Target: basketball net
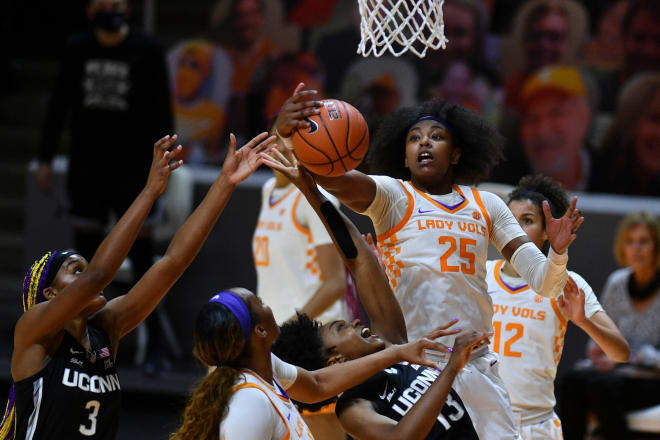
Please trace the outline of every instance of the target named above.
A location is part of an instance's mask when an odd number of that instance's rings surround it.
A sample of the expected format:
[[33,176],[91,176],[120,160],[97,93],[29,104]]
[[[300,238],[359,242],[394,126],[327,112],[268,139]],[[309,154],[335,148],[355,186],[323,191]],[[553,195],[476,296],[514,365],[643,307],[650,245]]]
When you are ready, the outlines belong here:
[[444,34],[442,7],[444,0],[358,0],[361,21],[360,25],[361,37],[357,52],[364,57],[372,55],[378,57],[382,55],[387,51],[397,57],[407,51],[411,51],[422,59],[425,55],[428,48],[435,50],[446,47],[447,40]]

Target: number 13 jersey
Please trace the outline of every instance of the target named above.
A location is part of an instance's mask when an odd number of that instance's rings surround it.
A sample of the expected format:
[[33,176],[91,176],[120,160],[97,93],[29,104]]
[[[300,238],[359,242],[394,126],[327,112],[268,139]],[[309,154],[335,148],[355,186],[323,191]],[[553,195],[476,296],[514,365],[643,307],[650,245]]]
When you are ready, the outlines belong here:
[[[485,332],[492,331],[492,304],[485,281],[487,253],[490,240],[500,250],[512,239],[524,233],[509,210],[496,195],[465,186],[454,185],[451,194],[436,196],[425,193],[410,182],[405,182],[382,176],[370,176],[376,181],[378,189],[375,199],[365,213],[371,217],[377,232],[379,246],[393,290],[402,307],[410,340],[418,338],[456,317],[460,319],[459,327]],[[442,338],[443,344],[453,345],[454,336]]]

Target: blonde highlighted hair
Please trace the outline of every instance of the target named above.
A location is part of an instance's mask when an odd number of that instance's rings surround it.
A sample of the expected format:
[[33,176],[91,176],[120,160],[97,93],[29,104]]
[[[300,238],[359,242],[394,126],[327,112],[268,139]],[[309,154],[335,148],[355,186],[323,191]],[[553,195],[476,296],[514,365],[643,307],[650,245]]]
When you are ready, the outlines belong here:
[[619,265],[622,267],[628,266],[623,253],[623,248],[627,232],[632,228],[638,226],[643,225],[647,227],[654,242],[655,250],[656,267],[660,267],[660,220],[650,212],[640,211],[627,214],[620,223],[618,227],[614,244],[614,255]]

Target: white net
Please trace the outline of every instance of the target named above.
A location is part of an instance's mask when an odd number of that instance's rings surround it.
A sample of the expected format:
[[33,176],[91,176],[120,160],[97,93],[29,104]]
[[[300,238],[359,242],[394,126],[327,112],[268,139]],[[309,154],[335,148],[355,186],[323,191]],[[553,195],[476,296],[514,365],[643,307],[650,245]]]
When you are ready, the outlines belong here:
[[378,57],[382,55],[387,51],[397,57],[407,51],[411,51],[422,59],[429,48],[436,50],[444,47],[448,41],[445,37],[442,9],[444,0],[358,0],[361,22],[360,26],[361,38],[357,53],[365,57],[372,55]]

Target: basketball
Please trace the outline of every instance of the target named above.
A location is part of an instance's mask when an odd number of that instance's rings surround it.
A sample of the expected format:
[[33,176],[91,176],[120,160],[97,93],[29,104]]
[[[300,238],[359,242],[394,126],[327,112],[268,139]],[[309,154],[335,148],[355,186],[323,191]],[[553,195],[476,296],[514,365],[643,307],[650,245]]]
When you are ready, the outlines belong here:
[[323,105],[320,109],[320,114],[305,118],[311,124],[309,128],[294,130],[292,138],[293,147],[298,161],[313,173],[326,176],[339,176],[357,167],[363,159],[367,152],[369,144],[369,133],[367,124],[360,112],[351,105],[343,101],[334,99],[322,100]]

